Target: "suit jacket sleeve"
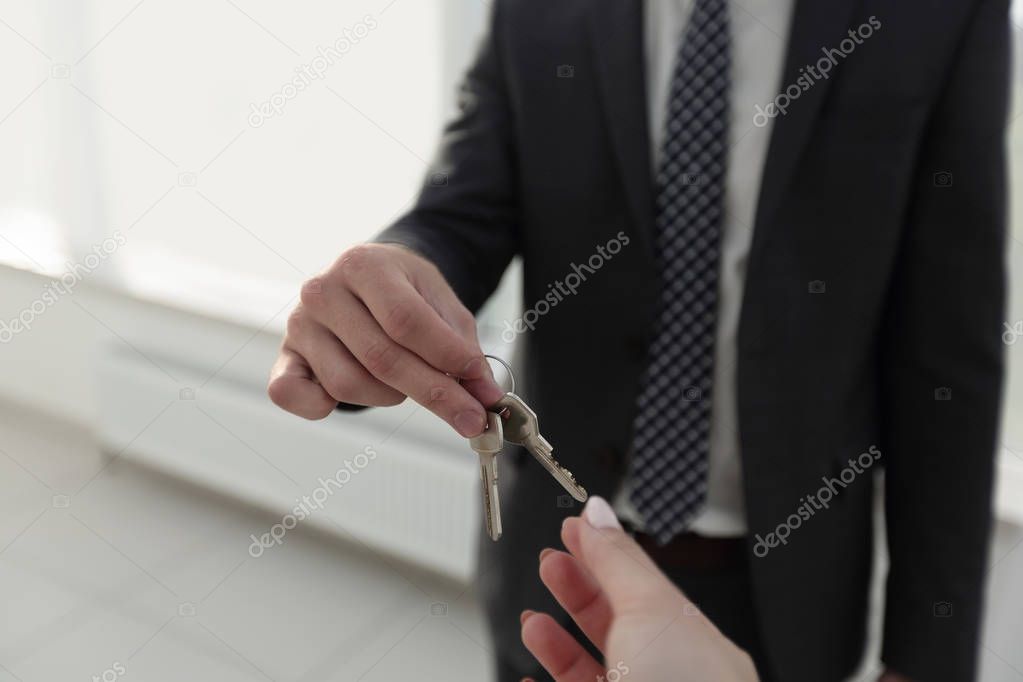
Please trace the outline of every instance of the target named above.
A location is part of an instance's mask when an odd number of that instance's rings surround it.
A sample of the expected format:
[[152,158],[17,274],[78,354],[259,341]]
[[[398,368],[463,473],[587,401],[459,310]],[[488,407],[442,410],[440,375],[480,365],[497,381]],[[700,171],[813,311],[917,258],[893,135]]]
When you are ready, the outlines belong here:
[[1009,54],[1008,0],[980,0],[973,10],[920,149],[917,184],[895,272],[882,339],[885,411],[883,454],[886,465],[885,503],[890,557],[882,659],[889,668],[915,680],[959,682],[974,679],[989,545],[994,463],[1000,408],[1004,347],[1000,340],[1005,298],[1006,161],[1004,136],[1008,94]]
[[501,2],[494,2],[489,35],[483,40],[475,62],[466,75],[459,97],[460,113],[445,130],[437,158],[411,211],[376,237],[375,241],[403,244],[434,262],[466,306],[475,311],[495,289],[505,269],[517,251],[516,205],[516,165],[511,108],[502,65]]

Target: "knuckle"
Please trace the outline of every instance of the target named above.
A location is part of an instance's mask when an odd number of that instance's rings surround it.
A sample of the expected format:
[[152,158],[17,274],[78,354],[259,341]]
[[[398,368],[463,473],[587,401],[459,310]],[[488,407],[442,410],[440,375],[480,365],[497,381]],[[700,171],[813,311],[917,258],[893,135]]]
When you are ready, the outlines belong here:
[[372,245],[362,244],[350,248],[343,253],[338,259],[333,268],[336,273],[343,278],[350,279],[353,277],[358,277],[372,266],[372,262],[375,258],[374,250]]
[[451,393],[447,387],[443,386],[435,386],[430,388],[424,399],[424,406],[431,410],[438,407],[450,398]]
[[300,379],[296,377],[287,375],[279,375],[270,379],[267,386],[267,393],[273,404],[290,413],[308,420],[320,420],[331,414],[336,405],[324,395],[322,399],[302,400],[303,393]]
[[469,349],[460,343],[450,342],[439,349],[439,357],[444,367],[453,372],[458,373],[472,360],[478,356]]
[[292,383],[284,376],[279,376],[270,378],[267,387],[267,394],[271,401],[277,406],[289,411],[292,404],[295,393]]
[[345,402],[350,402],[349,398],[353,395],[353,386],[349,377],[345,374],[341,372],[334,372],[327,376],[319,378],[322,387],[331,397],[338,401]]
[[476,319],[474,315],[466,309],[462,308],[454,313],[454,324],[461,333],[467,335],[475,335],[476,331]]
[[365,367],[373,375],[382,379],[392,377],[397,368],[401,356],[398,347],[385,338],[372,342],[365,352]]
[[323,276],[315,276],[304,282],[300,291],[300,299],[303,305],[312,307],[316,306],[322,302],[325,283]]
[[286,321],[286,325],[285,329],[287,337],[294,337],[300,334],[305,325],[305,314],[301,306],[298,306],[290,312]]
[[392,307],[383,321],[383,326],[390,337],[400,342],[406,340],[414,335],[418,325],[413,312],[411,305],[406,302],[399,302]]

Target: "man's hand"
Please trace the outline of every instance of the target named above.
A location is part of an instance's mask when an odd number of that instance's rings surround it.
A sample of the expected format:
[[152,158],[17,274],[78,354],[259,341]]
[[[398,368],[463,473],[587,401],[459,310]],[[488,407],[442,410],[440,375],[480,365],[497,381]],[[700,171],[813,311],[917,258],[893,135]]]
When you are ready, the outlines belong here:
[[341,402],[371,406],[389,406],[401,403],[407,395],[443,419],[465,438],[479,434],[485,426],[484,404],[489,406],[503,395],[480,349],[473,314],[464,307],[434,264],[400,245],[366,244],[349,249],[324,273],[307,281],[302,287],[301,302],[289,316],[285,339],[269,379],[268,394],[276,405],[307,419],[323,419]]

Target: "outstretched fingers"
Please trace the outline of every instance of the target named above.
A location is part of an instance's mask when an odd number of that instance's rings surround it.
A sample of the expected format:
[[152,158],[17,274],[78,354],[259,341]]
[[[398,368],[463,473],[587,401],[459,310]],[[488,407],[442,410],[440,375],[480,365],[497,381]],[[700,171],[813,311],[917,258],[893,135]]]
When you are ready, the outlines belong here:
[[554,679],[558,682],[592,682],[605,673],[603,667],[559,624],[548,614],[527,611],[522,614],[521,638],[526,647]]

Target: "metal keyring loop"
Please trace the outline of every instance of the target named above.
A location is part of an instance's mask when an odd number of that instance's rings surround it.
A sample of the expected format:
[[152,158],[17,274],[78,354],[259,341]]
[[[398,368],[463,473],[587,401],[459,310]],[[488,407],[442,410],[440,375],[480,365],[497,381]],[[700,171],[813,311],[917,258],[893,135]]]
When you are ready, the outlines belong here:
[[501,365],[502,365],[508,374],[511,382],[511,388],[510,393],[514,393],[516,383],[514,373],[508,362],[496,356],[488,354],[484,354],[484,357],[490,359],[497,361]]

